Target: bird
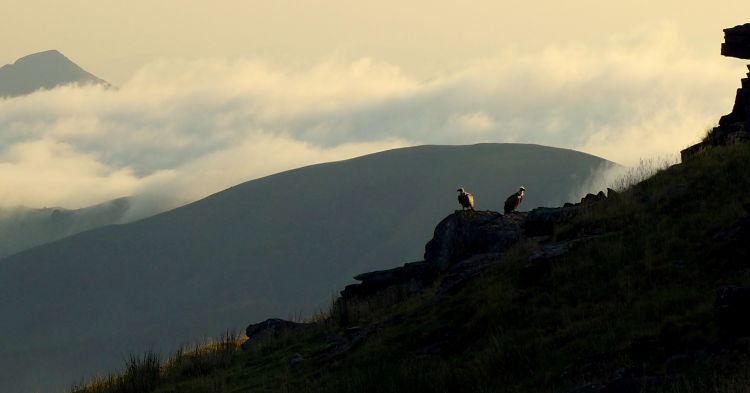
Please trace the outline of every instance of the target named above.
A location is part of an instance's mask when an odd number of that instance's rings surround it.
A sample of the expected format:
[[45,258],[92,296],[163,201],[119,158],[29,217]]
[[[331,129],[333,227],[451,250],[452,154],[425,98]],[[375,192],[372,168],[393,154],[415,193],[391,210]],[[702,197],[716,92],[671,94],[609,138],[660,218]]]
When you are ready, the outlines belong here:
[[466,191],[462,187],[457,190],[459,192],[458,201],[461,205],[463,210],[467,209],[473,211],[474,209],[474,196]]
[[504,213],[507,214],[517,210],[522,202],[524,198],[526,189],[522,185],[519,189],[519,191],[509,196],[506,200],[504,206]]

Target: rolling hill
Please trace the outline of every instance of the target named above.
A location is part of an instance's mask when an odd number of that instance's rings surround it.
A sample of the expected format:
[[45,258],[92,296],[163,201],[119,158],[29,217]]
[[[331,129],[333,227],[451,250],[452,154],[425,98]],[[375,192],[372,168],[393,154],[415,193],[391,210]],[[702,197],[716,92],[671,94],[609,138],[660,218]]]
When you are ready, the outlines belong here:
[[202,337],[245,326],[247,322],[271,316],[291,317],[307,315],[326,308],[333,296],[359,272],[392,267],[406,260],[421,260],[425,239],[430,239],[435,220],[458,207],[455,190],[461,185],[477,197],[477,210],[500,209],[505,198],[522,184],[529,190],[522,209],[545,205],[555,205],[580,196],[592,175],[615,164],[593,156],[569,150],[522,144],[484,144],[468,146],[425,146],[392,150],[344,161],[306,167],[243,183],[188,205],[134,223],[98,228],[22,252],[0,261],[0,337],[11,338],[0,349],[0,391],[61,391],[79,378],[117,367],[128,354],[150,348],[163,352]]

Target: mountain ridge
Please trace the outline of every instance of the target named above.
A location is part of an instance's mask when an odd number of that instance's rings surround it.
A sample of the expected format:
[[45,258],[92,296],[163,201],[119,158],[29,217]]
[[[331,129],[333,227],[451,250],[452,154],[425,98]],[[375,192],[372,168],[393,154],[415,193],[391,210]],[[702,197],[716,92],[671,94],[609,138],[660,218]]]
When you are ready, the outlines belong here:
[[45,90],[69,84],[95,84],[110,87],[110,84],[80,67],[60,52],[54,49],[35,53],[19,58],[13,63],[0,67],[0,98],[11,98],[26,95],[39,90]]

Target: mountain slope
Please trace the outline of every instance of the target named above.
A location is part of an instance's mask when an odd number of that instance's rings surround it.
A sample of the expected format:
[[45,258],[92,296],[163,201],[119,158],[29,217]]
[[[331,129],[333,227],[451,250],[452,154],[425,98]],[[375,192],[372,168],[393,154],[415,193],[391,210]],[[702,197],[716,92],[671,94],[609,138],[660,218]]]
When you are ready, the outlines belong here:
[[[227,328],[238,328],[250,320],[276,315],[287,317],[324,309],[333,296],[355,273],[392,266],[405,259],[421,259],[424,240],[431,234],[435,218],[457,207],[455,190],[461,185],[477,196],[477,209],[499,208],[506,197],[522,184],[529,190],[523,208],[562,203],[578,191],[597,170],[611,163],[579,152],[532,145],[486,144],[469,146],[427,146],[393,150],[346,161],[303,168],[248,182],[175,210],[133,223],[92,230],[0,260],[0,337],[13,337],[13,341],[0,349],[0,381],[10,385],[1,390],[31,388],[47,392],[62,389],[85,372],[100,372],[118,365],[126,353],[147,349],[166,350]],[[46,370],[43,382],[38,378],[39,368]]]
[[120,222],[124,217],[130,207],[130,198],[124,197],[81,209],[47,208],[38,209],[24,208],[0,208],[0,258],[4,257],[29,248],[60,239],[80,232]]
[[48,89],[72,83],[83,84],[93,83],[109,86],[107,82],[86,71],[74,63],[57,50],[49,50],[22,57],[12,64],[6,64],[0,68],[0,98],[18,96],[28,94],[41,89]]
[[126,373],[95,382],[77,393],[111,393],[138,380],[143,392],[207,392],[445,393],[476,392],[654,393],[747,392],[750,385],[750,197],[750,144],[745,143],[708,150],[686,162],[662,171],[622,193],[611,193],[609,197],[588,197],[575,206],[503,215],[492,212],[455,212],[439,223],[425,251],[426,266],[410,264],[400,269],[362,274],[360,287],[348,287],[325,316],[301,325],[272,320],[249,326],[243,352],[233,336],[158,363],[154,358],[134,359]]

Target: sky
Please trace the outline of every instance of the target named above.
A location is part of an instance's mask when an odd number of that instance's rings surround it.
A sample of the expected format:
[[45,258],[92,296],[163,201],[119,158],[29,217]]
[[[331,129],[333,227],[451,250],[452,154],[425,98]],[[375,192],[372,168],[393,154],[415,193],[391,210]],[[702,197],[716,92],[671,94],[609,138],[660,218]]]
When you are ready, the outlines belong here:
[[0,205],[81,207],[126,195],[173,199],[174,204],[187,202],[241,182],[299,166],[351,157],[390,148],[424,144],[466,144],[482,142],[523,142],[577,149],[626,165],[635,165],[643,158],[669,156],[695,142],[730,109],[741,77],[747,72],[745,61],[720,57],[721,29],[750,21],[749,1],[534,1],[392,1],[362,2],[337,0],[257,1],[248,0],[68,1],[0,0],[4,16],[0,25],[0,65],[42,50],[57,49],[88,71],[116,85],[116,89],[69,86],[0,102]]

